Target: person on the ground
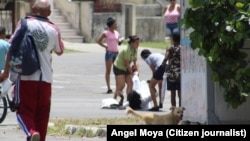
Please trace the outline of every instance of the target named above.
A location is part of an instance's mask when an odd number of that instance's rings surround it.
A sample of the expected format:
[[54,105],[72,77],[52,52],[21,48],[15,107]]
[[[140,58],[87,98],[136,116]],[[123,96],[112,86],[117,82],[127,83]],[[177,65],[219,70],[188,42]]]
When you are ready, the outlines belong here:
[[[5,60],[8,50],[10,46],[9,42],[6,40],[6,28],[2,26],[0,26],[0,71],[2,71],[4,69],[5,65]],[[0,75],[0,82],[3,82],[1,81],[5,78]]]
[[[162,67],[162,63],[164,59],[164,55],[160,53],[150,53],[152,52],[148,49],[145,49],[141,51],[141,56],[142,58],[147,64],[150,68],[152,72],[152,76],[149,82],[149,87],[151,95],[152,100],[154,105],[151,109],[148,110],[153,111],[158,111],[160,107],[161,108],[163,107],[163,103],[161,103],[161,94],[162,84],[163,74],[165,69],[163,65]],[[159,106],[156,98],[156,94],[157,92],[155,86],[158,85],[159,101]]]
[[180,33],[176,32],[174,32],[172,38],[173,36],[173,45],[172,45],[167,49],[164,60],[162,64],[162,65],[166,65],[167,60],[168,62],[168,63],[165,70],[167,75],[167,90],[169,90],[171,94],[171,106],[176,106],[176,93],[177,91],[179,102],[179,104],[177,105],[181,106],[181,72],[180,61],[181,55],[180,50],[181,52],[180,37]]
[[137,55],[139,44],[139,37],[138,37],[135,35],[128,37],[128,45],[121,50],[118,55],[114,62],[113,71],[115,76],[116,84],[116,89],[114,95],[114,99],[116,99],[119,95],[121,98],[119,104],[121,107],[123,104],[124,97],[123,94],[123,90],[126,84],[127,86],[126,94],[130,93],[132,90],[133,85],[132,78],[133,72],[137,71],[138,73],[139,71],[139,67],[138,62]]
[[[112,88],[111,90],[110,79],[110,75],[113,63],[118,54],[119,50],[119,48],[118,47],[121,42],[119,42],[119,38],[120,34],[117,30],[117,24],[116,20],[110,17],[109,19],[108,17],[106,24],[108,27],[108,29],[102,32],[102,33],[97,41],[100,46],[104,47],[106,51],[105,56],[105,64],[106,68],[105,77],[107,89],[107,92],[105,92],[109,94],[113,93]],[[107,41],[106,42],[106,44],[104,44],[103,40]]]
[[172,36],[174,32],[179,32],[179,27],[178,23],[181,15],[181,9],[180,5],[176,3],[176,0],[170,0],[170,4],[169,4],[165,7],[163,11],[163,15],[165,23],[166,30],[167,34],[170,38],[170,39],[172,43]]
[[[48,0],[36,0],[32,7],[32,15],[27,18],[27,27],[29,31],[33,36],[34,42],[35,42],[38,53],[39,60],[41,65],[41,69],[32,74],[27,76],[21,75],[18,77],[15,83],[14,97],[14,101],[17,106],[16,113],[18,123],[25,133],[27,137],[27,141],[45,141],[46,139],[47,129],[49,120],[51,104],[52,78],[53,73],[52,64],[52,53],[56,53],[58,55],[62,55],[64,50],[64,45],[58,27],[48,20],[50,19],[46,18],[51,14],[51,8],[50,4]],[[16,29],[9,42],[13,44],[12,40],[16,35],[20,29],[20,20],[17,25]],[[6,62],[5,69],[5,73],[9,72],[9,66]],[[9,53],[7,55],[6,61],[9,62],[10,58]]]

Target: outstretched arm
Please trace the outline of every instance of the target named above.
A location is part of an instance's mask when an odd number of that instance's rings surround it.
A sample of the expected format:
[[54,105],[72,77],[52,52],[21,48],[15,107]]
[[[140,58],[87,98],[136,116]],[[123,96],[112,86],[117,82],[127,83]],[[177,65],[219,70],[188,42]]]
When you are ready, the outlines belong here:
[[165,66],[167,61],[171,58],[172,54],[172,48],[170,48],[172,47],[168,48],[166,52],[165,57],[162,63],[162,66]]

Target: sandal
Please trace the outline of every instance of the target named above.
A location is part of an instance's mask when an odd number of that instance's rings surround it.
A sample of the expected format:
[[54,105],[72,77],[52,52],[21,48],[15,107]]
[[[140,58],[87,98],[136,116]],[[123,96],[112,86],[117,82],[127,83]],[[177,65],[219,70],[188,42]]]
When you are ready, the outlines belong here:
[[148,110],[149,111],[159,111],[159,107],[154,107]]

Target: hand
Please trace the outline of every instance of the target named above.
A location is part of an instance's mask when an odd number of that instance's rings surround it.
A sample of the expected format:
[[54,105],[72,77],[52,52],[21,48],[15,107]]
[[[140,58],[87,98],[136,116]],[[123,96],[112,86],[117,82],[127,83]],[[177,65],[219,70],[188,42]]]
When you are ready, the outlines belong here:
[[3,82],[5,78],[3,74],[0,74],[0,83],[2,83]]
[[118,43],[118,45],[121,45],[123,42],[125,38],[124,37],[120,37],[122,38],[119,38]]
[[119,41],[118,43],[119,47],[123,42],[124,41]]
[[0,83],[1,83],[8,77],[8,73],[7,73],[3,71],[0,75]]

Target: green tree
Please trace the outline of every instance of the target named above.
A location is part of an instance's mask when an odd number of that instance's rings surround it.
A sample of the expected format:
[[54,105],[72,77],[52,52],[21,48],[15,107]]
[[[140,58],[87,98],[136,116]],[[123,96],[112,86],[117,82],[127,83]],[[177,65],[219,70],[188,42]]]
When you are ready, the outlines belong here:
[[245,52],[243,48],[244,43],[250,36],[250,0],[189,0],[190,7],[185,11],[184,18],[180,21],[180,25],[183,25],[185,29],[193,29],[189,36],[191,40],[191,48],[195,49],[198,48],[199,50],[199,54],[205,57],[213,72],[212,77],[213,81],[218,83],[225,90],[224,94],[225,100],[229,106],[235,109],[243,103],[244,103],[249,95],[250,91],[250,69],[247,65],[249,64],[246,59],[248,56]]

